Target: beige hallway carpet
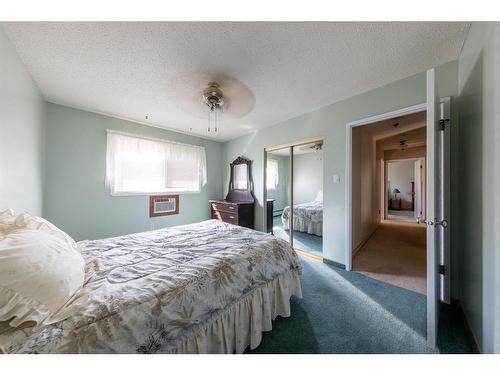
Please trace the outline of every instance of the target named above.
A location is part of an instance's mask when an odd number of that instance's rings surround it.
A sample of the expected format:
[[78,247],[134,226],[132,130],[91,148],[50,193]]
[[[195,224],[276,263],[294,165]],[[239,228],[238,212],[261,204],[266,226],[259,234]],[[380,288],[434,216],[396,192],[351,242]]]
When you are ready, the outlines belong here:
[[371,237],[355,255],[353,262],[353,270],[382,281],[426,295],[426,225],[391,221],[383,221]]

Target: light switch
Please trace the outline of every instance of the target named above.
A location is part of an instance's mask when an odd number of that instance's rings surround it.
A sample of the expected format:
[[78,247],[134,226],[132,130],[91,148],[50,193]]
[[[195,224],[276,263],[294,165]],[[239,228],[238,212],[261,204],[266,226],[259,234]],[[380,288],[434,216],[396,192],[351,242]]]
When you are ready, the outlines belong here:
[[333,177],[333,183],[336,184],[340,183],[340,176],[338,174],[334,174]]

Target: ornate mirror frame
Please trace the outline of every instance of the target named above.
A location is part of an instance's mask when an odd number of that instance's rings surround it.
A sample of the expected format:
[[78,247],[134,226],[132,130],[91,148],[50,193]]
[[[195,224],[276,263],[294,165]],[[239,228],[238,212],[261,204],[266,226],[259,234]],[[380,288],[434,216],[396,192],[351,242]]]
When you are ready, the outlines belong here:
[[[243,157],[239,156],[230,165],[230,171],[229,186],[228,193],[225,200],[229,202],[254,203],[255,201],[253,194],[253,182],[251,168],[252,161]],[[234,185],[235,171],[235,166],[239,165],[246,164],[247,168],[247,189],[235,189]]]

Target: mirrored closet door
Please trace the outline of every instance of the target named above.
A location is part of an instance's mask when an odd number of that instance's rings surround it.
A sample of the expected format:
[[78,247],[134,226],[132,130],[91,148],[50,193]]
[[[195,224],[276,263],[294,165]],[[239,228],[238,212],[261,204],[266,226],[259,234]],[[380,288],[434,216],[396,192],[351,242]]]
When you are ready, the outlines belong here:
[[290,164],[291,160],[290,153],[290,148],[283,148],[276,150],[270,151],[266,153],[266,191],[267,195],[266,204],[266,212],[267,232],[275,235],[276,237],[281,238],[291,243],[288,222],[283,219],[284,212],[290,209],[290,205],[291,199],[290,195],[291,191],[290,180]]
[[267,209],[265,213],[268,233],[273,233],[276,237],[287,240],[297,250],[318,256],[322,256],[323,243],[322,239],[323,233],[323,141],[319,139],[311,142],[299,142],[279,148],[266,148],[265,188]]
[[322,142],[317,141],[293,147],[293,240],[293,245],[296,249],[310,253],[315,255],[322,256],[323,217],[323,169]]

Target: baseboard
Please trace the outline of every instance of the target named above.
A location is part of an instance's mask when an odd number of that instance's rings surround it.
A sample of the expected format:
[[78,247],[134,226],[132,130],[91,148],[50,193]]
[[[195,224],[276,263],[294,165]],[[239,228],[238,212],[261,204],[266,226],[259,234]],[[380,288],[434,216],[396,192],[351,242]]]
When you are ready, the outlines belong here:
[[345,270],[346,268],[344,264],[333,261],[329,259],[323,258],[323,263],[327,264],[328,265],[343,269]]
[[295,248],[294,247],[294,251],[299,255],[314,259],[315,260],[319,261],[323,261],[323,257],[322,256],[313,254],[306,251],[303,251],[299,249]]
[[469,340],[472,345],[473,353],[476,354],[481,354],[480,346],[476,336],[471,326],[462,304],[460,300],[452,298],[451,303],[452,301],[452,305],[456,306],[459,311],[460,314],[466,328],[467,335]]

